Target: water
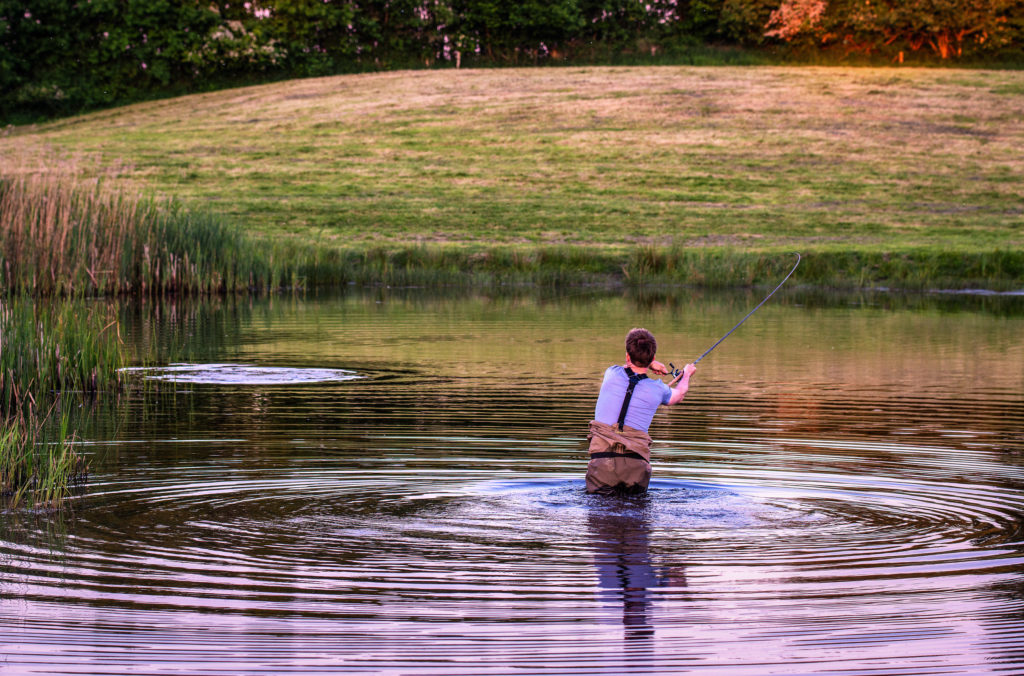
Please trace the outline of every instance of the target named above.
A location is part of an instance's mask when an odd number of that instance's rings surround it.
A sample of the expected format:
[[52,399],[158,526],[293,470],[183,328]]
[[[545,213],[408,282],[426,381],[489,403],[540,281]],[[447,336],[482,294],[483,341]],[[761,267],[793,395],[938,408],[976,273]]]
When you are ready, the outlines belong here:
[[7,673],[228,673],[553,674],[713,672],[727,674],[1024,673],[1024,317],[1020,299],[783,296],[765,307],[701,364],[685,403],[655,418],[654,478],[649,495],[625,500],[588,496],[583,491],[585,432],[604,367],[622,358],[622,336],[636,324],[659,336],[659,358],[680,364],[699,354],[759,299],[754,295],[645,296],[576,292],[550,298],[531,295],[442,297],[416,290],[133,309],[124,313],[125,340],[170,366],[139,393],[101,404],[85,423],[81,448],[93,460],[91,482],[63,517],[5,512],[0,542],[0,671]]
[[361,377],[353,371],[338,369],[302,368],[245,365],[246,364],[208,364],[173,363],[165,366],[124,367],[121,371],[127,373],[139,373],[143,379],[170,382],[244,386],[263,385],[283,385],[338,382],[357,379]]

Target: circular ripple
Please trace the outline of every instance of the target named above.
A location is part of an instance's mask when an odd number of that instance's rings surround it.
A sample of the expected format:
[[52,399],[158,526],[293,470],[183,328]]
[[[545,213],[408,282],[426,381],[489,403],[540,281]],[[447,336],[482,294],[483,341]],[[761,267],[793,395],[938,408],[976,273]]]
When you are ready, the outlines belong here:
[[[543,574],[534,565],[559,566],[557,551],[586,555],[603,536],[592,527],[609,518],[634,521],[636,527],[657,534],[655,547],[691,564],[747,569],[752,577],[765,570],[784,571],[788,580],[896,580],[903,589],[911,577],[928,582],[945,575],[979,574],[1023,563],[1018,515],[1024,510],[1024,498],[1016,492],[987,486],[784,471],[723,471],[703,481],[655,480],[648,494],[632,499],[586,495],[580,477],[566,474],[530,476],[507,480],[476,480],[458,472],[449,476],[399,463],[358,463],[346,469],[305,468],[271,476],[264,470],[231,469],[230,476],[196,469],[170,482],[130,488],[94,485],[79,510],[88,527],[76,531],[116,561],[119,543],[134,542],[133,552],[155,550],[166,563],[178,559],[168,542],[200,543],[208,566],[222,559],[229,568],[241,556],[267,576],[279,575],[282,558],[292,565],[322,563],[324,557],[371,557],[384,551],[406,562],[422,557],[460,558],[488,551],[527,579]],[[101,518],[112,512],[127,518]]]
[[[108,634],[145,644],[169,661],[186,660],[192,673],[257,670],[253,662],[226,663],[227,656],[260,652],[259,666],[299,665],[304,672],[333,670],[341,662],[355,671],[432,671],[440,673],[535,672],[562,663],[568,673],[629,672],[638,651],[650,650],[644,671],[672,673],[696,664],[730,673],[806,673],[866,664],[909,665],[920,674],[939,662],[945,670],[969,670],[989,659],[998,642],[1024,637],[1024,624],[1005,616],[1000,586],[1019,581],[1024,555],[1018,526],[1024,495],[999,486],[883,474],[788,470],[784,465],[737,466],[728,448],[705,451],[701,461],[685,463],[688,480],[668,456],[646,496],[613,498],[585,494],[579,458],[567,458],[560,445],[530,448],[533,469],[485,449],[504,440],[462,439],[463,453],[423,458],[404,452],[378,457],[308,457],[299,462],[250,467],[246,443],[224,441],[224,452],[208,461],[165,470],[134,463],[135,476],[97,476],[87,495],[75,500],[73,521],[62,534],[20,527],[21,538],[4,537],[0,544],[6,583],[31,604],[17,631],[23,644],[40,650],[59,635],[100,647]],[[106,655],[105,672],[139,671],[144,655]],[[53,661],[79,654],[62,648],[39,658]],[[273,643],[274,636],[302,637],[289,645]],[[998,621],[998,636],[989,635],[985,619]],[[609,642],[626,642],[609,656]],[[89,619],[102,606],[102,623]]]
[[247,365],[225,363],[203,364],[183,364],[170,364],[165,367],[132,367],[121,370],[125,372],[139,373],[148,380],[201,384],[236,385],[284,385],[346,381],[364,378],[353,371],[337,369],[280,367]]

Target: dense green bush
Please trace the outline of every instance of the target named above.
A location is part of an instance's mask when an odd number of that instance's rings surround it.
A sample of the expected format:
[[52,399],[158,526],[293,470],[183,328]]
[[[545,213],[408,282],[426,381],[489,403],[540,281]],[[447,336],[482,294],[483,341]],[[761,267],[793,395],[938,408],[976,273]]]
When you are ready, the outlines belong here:
[[565,60],[598,61],[627,57],[655,59],[684,53],[701,44],[733,45],[830,54],[839,58],[853,54],[889,59],[917,53],[950,60],[983,56],[1020,56],[1024,24],[1024,0],[797,0],[214,0],[0,0],[0,118],[7,120],[67,113],[163,94],[189,91],[233,82],[398,67],[447,65],[534,64]]

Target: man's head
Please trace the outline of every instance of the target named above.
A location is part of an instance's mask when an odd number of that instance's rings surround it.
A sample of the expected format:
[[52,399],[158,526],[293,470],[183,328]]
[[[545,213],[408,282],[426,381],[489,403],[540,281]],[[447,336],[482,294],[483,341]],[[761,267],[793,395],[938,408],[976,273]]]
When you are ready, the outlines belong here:
[[634,328],[627,334],[626,341],[626,351],[631,363],[638,368],[647,368],[654,359],[657,348],[657,344],[655,338],[648,330],[641,328]]

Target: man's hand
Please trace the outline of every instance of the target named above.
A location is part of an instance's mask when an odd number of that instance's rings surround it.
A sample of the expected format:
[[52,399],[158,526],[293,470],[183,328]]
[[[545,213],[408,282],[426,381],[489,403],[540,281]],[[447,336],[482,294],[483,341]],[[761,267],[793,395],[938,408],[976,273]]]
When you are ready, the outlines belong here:
[[674,387],[680,380],[687,379],[696,371],[696,366],[692,363],[685,365],[681,372],[670,382],[670,387]]
[[655,360],[649,364],[648,369],[656,375],[667,375],[668,371],[664,364],[663,364]]

